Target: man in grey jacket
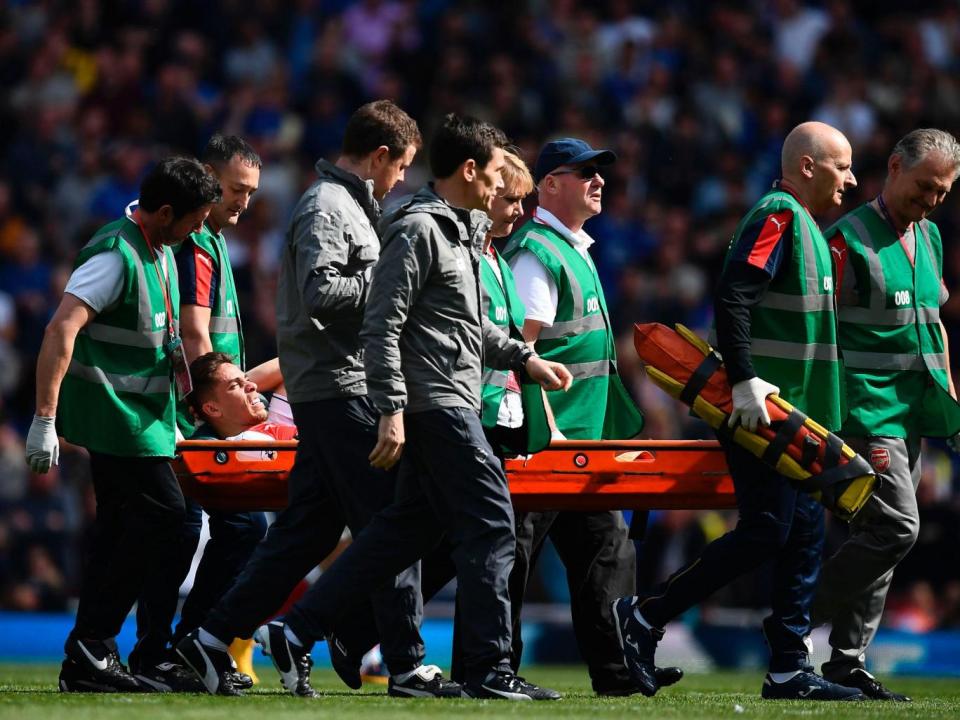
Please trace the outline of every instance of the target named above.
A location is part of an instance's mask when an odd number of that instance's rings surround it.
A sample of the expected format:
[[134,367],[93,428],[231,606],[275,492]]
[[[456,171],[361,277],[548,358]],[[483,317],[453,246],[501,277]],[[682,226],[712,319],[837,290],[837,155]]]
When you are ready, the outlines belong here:
[[[294,586],[336,546],[345,525],[356,536],[376,512],[393,501],[397,474],[369,466],[368,457],[376,441],[377,413],[367,396],[359,332],[373,267],[379,255],[380,242],[375,227],[380,215],[379,202],[403,176],[422,141],[415,122],[390,101],[376,101],[358,109],[347,124],[341,157],[335,165],[321,159],[317,164],[318,180],[302,195],[289,224],[278,291],[278,340],[280,364],[301,442],[289,480],[290,503],[273,524],[237,582],[206,618],[201,628],[178,644],[177,650],[213,694],[239,694],[231,682],[226,647],[235,637],[249,637],[263,620],[278,610]],[[444,680],[435,666],[423,666],[424,647],[419,634],[420,613],[419,568],[412,562],[369,593],[380,630],[383,654],[391,673],[390,692],[394,695],[459,693],[459,685]],[[315,696],[309,682],[309,646],[301,647],[296,668],[284,663],[288,639],[271,624],[260,639],[280,670],[284,687],[295,696]]]
[[281,621],[281,633],[301,639],[301,647],[330,633],[336,622],[372,590],[435,547],[445,532],[453,549],[464,620],[461,637],[466,677],[465,697],[523,700],[560,698],[557,693],[523,681],[513,673],[509,661],[511,624],[507,582],[514,554],[513,515],[506,478],[482,430],[479,414],[482,365],[515,369],[550,389],[568,388],[572,377],[563,366],[542,360],[529,347],[504,335],[480,311],[478,271],[483,239],[491,224],[486,214],[502,184],[504,134],[484,122],[447,115],[433,139],[429,160],[437,183],[422,189],[385,223],[381,261],[376,267],[362,332],[370,396],[381,416],[378,442],[370,456],[372,466],[391,468],[404,452],[395,503],[377,514],[355,541]]

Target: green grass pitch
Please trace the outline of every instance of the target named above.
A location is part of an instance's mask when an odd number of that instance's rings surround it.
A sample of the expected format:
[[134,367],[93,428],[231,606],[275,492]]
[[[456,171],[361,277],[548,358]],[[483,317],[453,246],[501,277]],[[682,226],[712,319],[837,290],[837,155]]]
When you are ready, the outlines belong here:
[[761,672],[691,674],[676,686],[662,690],[655,698],[596,698],[590,691],[584,668],[536,666],[525,671],[530,680],[558,689],[566,695],[562,701],[547,703],[512,703],[504,701],[471,701],[403,700],[386,697],[384,686],[368,686],[355,693],[345,688],[331,671],[315,671],[313,685],[325,693],[322,699],[309,701],[292,698],[281,691],[270,666],[257,665],[262,682],[244,698],[222,698],[199,695],[61,695],[56,691],[57,665],[0,664],[0,717],[4,720],[144,720],[156,718],[167,720],[272,720],[330,718],[341,720],[405,717],[547,718],[554,720],[565,718],[640,718],[645,719],[726,718],[733,720],[780,718],[824,718],[828,720],[903,718],[960,718],[960,679],[897,678],[890,684],[916,699],[913,704],[870,703],[820,703],[809,701],[772,702],[759,699]]

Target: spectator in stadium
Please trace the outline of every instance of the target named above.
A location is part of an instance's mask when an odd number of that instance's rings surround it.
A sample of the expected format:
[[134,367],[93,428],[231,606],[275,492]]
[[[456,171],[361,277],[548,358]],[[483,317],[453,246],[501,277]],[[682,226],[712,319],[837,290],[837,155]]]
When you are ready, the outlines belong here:
[[484,435],[479,419],[482,354],[493,368],[525,370],[532,379],[551,388],[569,385],[570,376],[562,366],[539,359],[526,345],[505,335],[480,314],[478,269],[483,242],[491,222],[486,215],[502,185],[504,135],[499,130],[476,119],[448,114],[433,136],[429,163],[436,179],[384,220],[383,252],[373,278],[362,331],[371,401],[381,414],[377,442],[368,459],[374,467],[391,468],[404,454],[395,503],[381,512],[284,618],[258,630],[257,640],[273,652],[284,636],[289,640],[276,666],[310,669],[290,652],[307,653],[312,641],[328,634],[337,618],[389,578],[391,573],[423,557],[447,534],[456,568],[463,624],[461,636],[466,684],[451,683],[447,696],[519,700],[560,698],[558,694],[519,679],[509,667],[510,610],[506,587],[514,550],[513,515],[505,475]]
[[[517,295],[527,311],[522,326],[524,339],[543,357],[567,364],[575,376],[569,392],[547,393],[547,409],[556,439],[631,439],[643,428],[643,418],[626,391],[617,372],[614,335],[597,271],[587,251],[594,242],[583,229],[584,222],[601,212],[601,194],[605,183],[600,169],[614,162],[617,156],[609,150],[596,150],[580,139],[566,138],[548,142],[540,151],[535,168],[539,203],[533,217],[514,235],[505,251],[516,279]],[[584,512],[517,512],[517,553],[510,583],[513,625],[512,667],[518,667],[522,653],[520,615],[527,582],[545,540],[550,537],[567,571],[574,629],[581,654],[588,667],[594,691],[601,695],[628,695],[638,690],[624,665],[611,612],[612,603],[618,597],[635,592],[635,551],[620,511]],[[668,685],[679,677],[661,675]]]
[[159,163],[140,184],[140,207],[132,217],[123,217],[98,230],[79,255],[62,300],[45,333],[37,365],[37,410],[27,438],[26,457],[33,470],[44,474],[59,458],[56,420],[65,439],[89,450],[98,510],[75,625],[66,642],[59,683],[62,692],[137,691],[144,688],[120,661],[114,638],[143,587],[145,579],[178,540],[185,514],[183,495],[167,461],[174,455],[176,397],[173,378],[181,395],[189,391],[189,375],[177,329],[179,298],[171,246],[184,240],[189,233],[197,231],[221,193],[217,181],[194,159],[170,158]]
[[[152,572],[137,605],[137,643],[129,658],[131,671],[142,681],[161,691],[203,691],[191,672],[172,660],[168,645],[173,645],[198,626],[208,611],[236,579],[266,530],[266,518],[262,512],[208,512],[210,535],[189,594],[182,607],[176,632],[171,635],[171,626],[177,607],[179,588],[187,576],[201,536],[202,512],[199,504],[186,497],[187,514],[182,540],[176,552],[169,553],[166,563]],[[245,352],[236,287],[223,230],[236,224],[259,185],[261,161],[254,149],[240,137],[215,134],[207,144],[202,157],[205,167],[220,183],[223,198],[215,204],[199,232],[192,234],[176,251],[180,296],[180,330],[187,362],[213,350],[227,353],[240,368],[245,368]],[[178,429],[187,438],[194,432],[194,418],[185,401],[178,408]],[[251,378],[262,385],[267,373],[280,374],[276,360],[251,370]],[[236,678],[238,685],[249,687],[252,681],[246,672]],[[253,670],[248,660],[243,669]]]
[[[770,422],[765,403],[768,395],[776,393],[833,432],[839,429],[843,413],[842,370],[838,361],[831,252],[813,217],[839,206],[846,191],[855,186],[850,143],[837,129],[819,122],[806,122],[791,130],[782,147],[782,177],[743,218],[729,247],[715,302],[717,343],[731,383],[733,408],[728,426],[740,425],[751,431]],[[728,432],[718,432],[736,489],[739,519],[735,528],[706,547],[701,556],[642,597],[624,597],[613,605],[625,661],[645,695],[654,695],[659,688],[654,672],[654,654],[666,623],[732,580],[772,560],[775,564],[771,614],[762,624],[772,655],[760,696],[767,699],[843,700],[864,697],[860,690],[835,684],[813,673],[806,642],[810,629],[809,609],[819,572],[824,538],[824,510],[816,500],[731,440]]]
[[[367,396],[359,335],[372,269],[379,255],[380,240],[374,228],[380,215],[379,203],[404,175],[422,142],[416,123],[394,103],[379,100],[358,108],[348,123],[338,163],[317,161],[318,180],[302,195],[289,224],[278,293],[278,340],[280,364],[301,441],[289,480],[290,500],[236,582],[201,625],[177,645],[177,651],[201,678],[210,694],[238,695],[226,649],[235,637],[248,638],[262,621],[277,610],[297,583],[336,547],[346,525],[356,537],[377,510],[389,504],[394,497],[395,474],[370,467],[368,458],[376,439],[376,414]],[[391,673],[391,689],[403,696],[410,688],[441,693],[448,684],[435,666],[423,666],[424,648],[419,633],[419,567],[395,569],[401,573],[373,595],[385,658]],[[309,681],[309,647],[297,646],[296,661],[283,676],[283,687],[296,696],[315,697]],[[276,662],[289,643],[282,635],[269,648]]]
[[938,312],[949,296],[942,279],[943,251],[940,230],[928,217],[946,198],[960,170],[960,144],[950,133],[935,129],[916,129],[899,140],[888,159],[886,181],[879,195],[846,215],[826,232],[835,263],[840,347],[843,353],[847,412],[842,431],[845,441],[871,463],[882,482],[864,508],[850,521],[851,535],[824,564],[811,612],[814,624],[831,623],[831,659],[822,666],[824,678],[862,690],[869,698],[909,702],[908,696],[887,689],[865,669],[865,653],[878,628],[895,567],[910,550],[919,535],[919,515],[916,493],[921,473],[921,437],[947,437],[956,447],[960,423],[960,408],[949,368],[948,340]]

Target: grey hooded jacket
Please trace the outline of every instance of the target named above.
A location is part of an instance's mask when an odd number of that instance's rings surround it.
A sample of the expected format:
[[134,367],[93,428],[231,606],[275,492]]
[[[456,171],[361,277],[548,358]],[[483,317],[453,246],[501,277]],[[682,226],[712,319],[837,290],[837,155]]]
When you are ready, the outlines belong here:
[[463,407],[480,411],[481,371],[484,365],[498,369],[521,367],[533,352],[525,344],[509,338],[481,312],[479,270],[483,240],[491,224],[485,213],[452,207],[428,185],[381,221],[383,242],[380,261],[375,269],[361,333],[370,399],[382,414],[393,414],[403,409],[408,414],[444,407]]
[[287,231],[278,286],[277,307],[279,361],[290,401],[297,402],[364,395],[366,387],[359,333],[373,265],[378,259],[380,244],[375,228],[380,216],[380,208],[373,194],[374,184],[321,159],[315,166],[319,177],[303,195],[294,209]]

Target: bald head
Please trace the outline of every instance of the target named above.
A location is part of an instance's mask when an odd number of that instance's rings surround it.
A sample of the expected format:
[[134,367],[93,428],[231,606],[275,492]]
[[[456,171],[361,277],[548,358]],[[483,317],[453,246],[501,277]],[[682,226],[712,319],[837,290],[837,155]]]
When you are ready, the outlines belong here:
[[824,123],[812,121],[797,125],[788,135],[784,142],[781,155],[782,177],[813,213],[820,213],[840,204],[844,191],[857,185],[852,170],[852,149],[846,137],[837,129]]

